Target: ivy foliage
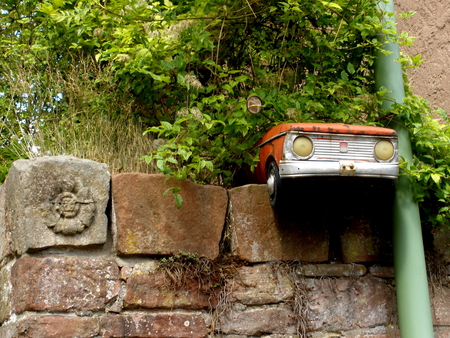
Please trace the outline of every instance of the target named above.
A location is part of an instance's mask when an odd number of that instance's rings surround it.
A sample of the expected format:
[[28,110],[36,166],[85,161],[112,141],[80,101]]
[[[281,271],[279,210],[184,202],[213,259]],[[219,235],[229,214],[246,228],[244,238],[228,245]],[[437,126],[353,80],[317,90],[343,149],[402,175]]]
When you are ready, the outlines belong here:
[[[339,122],[360,124],[383,125],[392,112],[406,115],[405,123],[412,133],[415,156],[414,163],[405,164],[405,168],[416,184],[418,197],[433,224],[441,224],[446,218],[448,200],[448,146],[443,135],[448,135],[447,127],[435,122],[425,101],[410,94],[403,106],[390,111],[379,110],[379,103],[385,93],[378,93],[374,91],[373,70],[374,56],[382,47],[375,35],[382,30],[381,15],[374,0],[284,0],[233,0],[159,0],[155,1],[133,0],[4,0],[0,14],[0,72],[0,105],[5,113],[1,122],[0,172],[5,176],[5,170],[13,160],[26,154],[33,142],[32,138],[36,130],[45,133],[51,121],[65,121],[73,116],[79,125],[92,123],[94,115],[121,116],[125,108],[147,126],[146,133],[154,138],[153,146],[141,156],[149,163],[154,163],[159,171],[180,178],[189,178],[197,182],[231,186],[242,166],[255,167],[258,157],[250,150],[257,140],[269,127],[282,122]],[[263,115],[251,115],[246,110],[246,98],[256,94],[263,100],[268,121]],[[82,76],[82,83],[90,89],[88,95],[71,80]],[[398,37],[408,43],[412,40],[405,32]],[[419,55],[407,61],[418,65],[421,61]],[[385,34],[394,39],[394,31],[384,30]],[[46,138],[53,139],[48,130]]]

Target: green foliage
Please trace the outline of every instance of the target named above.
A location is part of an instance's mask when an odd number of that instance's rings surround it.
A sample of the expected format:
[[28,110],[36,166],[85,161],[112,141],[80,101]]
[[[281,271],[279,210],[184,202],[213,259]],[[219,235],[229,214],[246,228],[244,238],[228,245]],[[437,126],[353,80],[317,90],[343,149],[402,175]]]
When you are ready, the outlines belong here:
[[[179,178],[188,178],[197,182],[230,185],[242,166],[254,167],[259,159],[251,150],[257,140],[269,127],[282,122],[336,122],[381,125],[391,113],[401,114],[412,135],[414,161],[403,166],[414,183],[426,220],[434,225],[447,224],[450,189],[448,166],[448,123],[445,119],[439,124],[424,100],[409,93],[404,105],[389,111],[379,110],[379,103],[385,93],[373,91],[373,58],[382,46],[376,35],[381,30],[392,41],[408,45],[414,41],[405,31],[396,36],[393,27],[381,28],[381,14],[372,0],[289,0],[283,1],[263,0],[249,1],[202,0],[172,1],[114,0],[105,2],[100,0],[6,0],[2,2],[0,41],[0,103],[1,111],[0,181],[4,179],[11,162],[16,159],[34,155],[31,149],[41,146],[41,154],[67,153],[98,159],[89,152],[91,143],[100,145],[96,154],[109,154],[116,158],[123,157],[127,149],[161,172]],[[125,137],[116,124],[145,125],[147,141],[137,148],[131,132]],[[271,120],[246,113],[245,100],[252,95],[258,95],[264,102],[265,112]],[[419,66],[424,61],[419,55],[400,59],[405,68]],[[166,191],[173,194],[178,206],[183,202],[177,187]],[[118,172],[126,170],[122,163],[111,162]],[[102,143],[112,144],[112,148],[101,148]],[[98,156],[99,161],[114,161]],[[98,124],[112,126],[98,129]]]
[[446,113],[440,109],[433,111],[429,106],[427,101],[420,97],[410,94],[405,100],[404,104],[395,106],[394,112],[402,115],[406,127],[410,130],[413,157],[411,162],[404,161],[402,167],[409,176],[415,190],[415,196],[420,205],[422,221],[426,224],[447,229],[450,225],[450,154],[450,130]]

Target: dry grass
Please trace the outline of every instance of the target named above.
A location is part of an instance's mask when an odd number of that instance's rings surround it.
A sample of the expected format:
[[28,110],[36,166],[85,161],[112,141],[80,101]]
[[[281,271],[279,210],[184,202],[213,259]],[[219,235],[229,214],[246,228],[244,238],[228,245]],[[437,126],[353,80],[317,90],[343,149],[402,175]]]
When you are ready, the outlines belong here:
[[85,158],[107,164],[112,175],[123,172],[135,172],[154,173],[157,169],[152,165],[147,165],[140,157],[152,150],[152,140],[148,135],[142,136],[143,126],[134,119],[124,116],[110,117],[102,115],[94,115],[91,119],[81,122],[72,116],[62,121],[50,122],[46,125],[45,132],[39,132],[35,135],[34,143],[39,149],[39,155],[70,155],[81,158]]
[[[89,159],[107,164],[111,173],[133,172],[156,173],[155,165],[148,165],[140,158],[153,150],[152,140],[149,135],[143,136],[144,127],[136,117],[135,110],[143,108],[133,106],[133,99],[118,89],[118,85],[114,82],[107,67],[100,67],[94,60],[85,59],[81,62],[74,62],[73,66],[68,66],[64,71],[50,68],[43,73],[37,66],[24,64],[2,65],[7,71],[1,83],[9,88],[9,96],[3,100],[9,102],[6,122],[2,128],[7,128],[7,132],[3,133],[9,139],[3,140],[18,157],[28,157],[66,155]],[[23,103],[17,104],[17,98],[22,99]]]

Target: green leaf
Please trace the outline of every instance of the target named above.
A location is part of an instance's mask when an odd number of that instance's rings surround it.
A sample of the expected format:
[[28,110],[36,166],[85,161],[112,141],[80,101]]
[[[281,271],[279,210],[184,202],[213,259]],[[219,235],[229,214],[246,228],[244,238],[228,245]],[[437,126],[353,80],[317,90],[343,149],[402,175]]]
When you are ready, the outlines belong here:
[[441,175],[437,174],[431,174],[431,177],[436,184],[439,184],[441,180]]
[[355,69],[352,63],[348,63],[347,66],[347,70],[350,74],[354,74],[355,73]]

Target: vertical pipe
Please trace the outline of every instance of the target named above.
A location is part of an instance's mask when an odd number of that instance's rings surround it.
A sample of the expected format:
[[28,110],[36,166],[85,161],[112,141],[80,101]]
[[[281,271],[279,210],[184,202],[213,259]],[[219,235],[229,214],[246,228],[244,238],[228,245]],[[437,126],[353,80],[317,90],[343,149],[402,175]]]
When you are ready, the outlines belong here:
[[[395,277],[400,333],[402,338],[433,338],[434,336],[427,277],[421,225],[418,205],[415,201],[411,185],[408,176],[400,175],[396,185],[396,192],[393,209],[393,241]],[[385,87],[390,91],[389,97],[398,103],[402,103],[405,96],[401,65],[394,60],[399,58],[399,47],[397,43],[388,42],[384,44],[384,48],[392,53],[388,56],[381,53],[377,56],[375,71],[375,80],[376,88]],[[399,139],[399,154],[410,162],[412,158],[410,135],[407,129],[403,126],[401,116],[397,116],[389,126],[397,131]],[[386,14],[385,21],[394,22],[393,16],[388,18],[387,14],[395,12],[393,0],[388,0],[387,4],[381,1],[382,9]],[[389,109],[393,102],[389,100],[385,100],[382,105],[382,109]],[[391,29],[396,26],[386,27],[389,23],[384,22],[385,28]]]

